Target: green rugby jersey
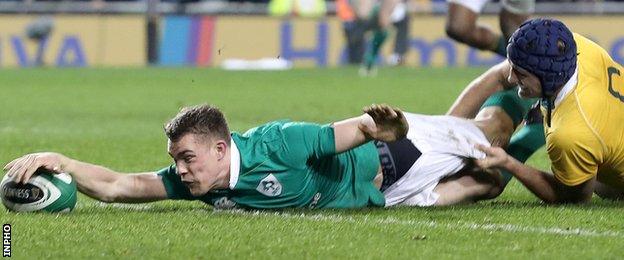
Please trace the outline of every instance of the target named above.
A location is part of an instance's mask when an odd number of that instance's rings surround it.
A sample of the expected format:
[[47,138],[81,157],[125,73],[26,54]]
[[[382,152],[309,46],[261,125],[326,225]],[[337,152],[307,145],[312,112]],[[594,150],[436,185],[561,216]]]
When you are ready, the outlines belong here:
[[[219,208],[230,208],[235,207],[261,209],[269,209],[295,207],[322,208],[355,208],[373,206],[383,207],[385,203],[382,193],[372,184],[379,168],[379,162],[377,150],[374,144],[370,142],[344,153],[335,154],[334,130],[331,126],[297,122],[276,121],[251,129],[243,134],[232,133],[232,157],[230,185],[229,189],[211,191],[202,196],[194,197],[182,182],[173,165],[159,171],[170,199],[200,200]],[[240,155],[239,164],[234,160]]]

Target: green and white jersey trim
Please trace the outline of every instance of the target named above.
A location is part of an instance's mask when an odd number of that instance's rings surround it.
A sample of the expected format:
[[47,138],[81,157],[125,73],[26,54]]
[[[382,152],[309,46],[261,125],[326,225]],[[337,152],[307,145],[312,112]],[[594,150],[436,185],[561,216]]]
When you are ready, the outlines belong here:
[[230,148],[231,149],[230,154],[230,174],[229,187],[230,189],[234,189],[238,181],[240,170],[240,153],[236,144],[233,139],[229,142],[231,143]]

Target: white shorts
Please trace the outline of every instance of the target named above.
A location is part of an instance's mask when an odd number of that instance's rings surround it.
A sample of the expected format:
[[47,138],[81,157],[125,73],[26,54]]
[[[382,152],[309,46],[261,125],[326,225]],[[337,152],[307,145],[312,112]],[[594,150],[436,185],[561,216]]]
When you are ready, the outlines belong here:
[[[501,4],[504,9],[512,13],[517,14],[526,14],[526,15],[534,13],[535,5],[535,0],[501,0]],[[447,2],[455,3],[463,6],[471,10],[476,13],[481,13],[481,12],[485,5],[490,0],[447,0]]]
[[433,191],[442,178],[457,173],[465,167],[468,159],[475,158],[484,158],[485,154],[475,148],[476,144],[490,145],[482,131],[469,120],[450,116],[429,116],[405,113],[409,126],[407,137],[422,154],[402,177],[383,192],[386,202],[386,207],[398,205],[419,206],[430,206],[435,204],[439,195]]

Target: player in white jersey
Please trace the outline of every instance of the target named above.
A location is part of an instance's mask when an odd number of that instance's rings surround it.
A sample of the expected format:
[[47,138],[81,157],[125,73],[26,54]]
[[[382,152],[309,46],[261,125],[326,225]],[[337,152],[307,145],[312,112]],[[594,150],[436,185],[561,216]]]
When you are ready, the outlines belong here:
[[482,131],[471,121],[449,116],[428,116],[406,113],[404,114],[409,124],[409,129],[407,137],[421,154],[404,175],[398,180],[383,191],[386,202],[386,207],[395,205],[424,206],[430,206],[435,204],[440,196],[433,190],[443,178],[459,172],[467,166],[466,159],[471,158],[484,158],[484,154],[474,148],[475,144],[490,145]]
[[406,138],[393,143],[376,142],[383,171],[383,182],[380,189],[384,194],[386,207],[398,205],[413,206],[439,206],[470,202],[497,197],[504,188],[501,175],[498,171],[486,172],[472,169],[472,159],[481,159],[485,157],[483,153],[475,148],[476,144],[491,146],[505,147],[514,128],[514,123],[501,107],[486,107],[480,111],[475,120],[471,120],[450,116],[432,116],[404,113],[409,125],[409,129]]

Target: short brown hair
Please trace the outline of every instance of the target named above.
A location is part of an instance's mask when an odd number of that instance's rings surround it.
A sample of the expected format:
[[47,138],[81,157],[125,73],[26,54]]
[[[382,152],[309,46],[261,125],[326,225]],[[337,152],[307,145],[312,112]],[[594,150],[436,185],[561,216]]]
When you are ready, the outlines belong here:
[[190,133],[211,138],[215,137],[218,139],[222,139],[228,142],[230,141],[230,134],[228,126],[223,113],[217,108],[207,104],[204,104],[195,106],[182,108],[178,114],[167,123],[165,124],[164,129],[166,136],[173,142],[177,142],[185,135]]

